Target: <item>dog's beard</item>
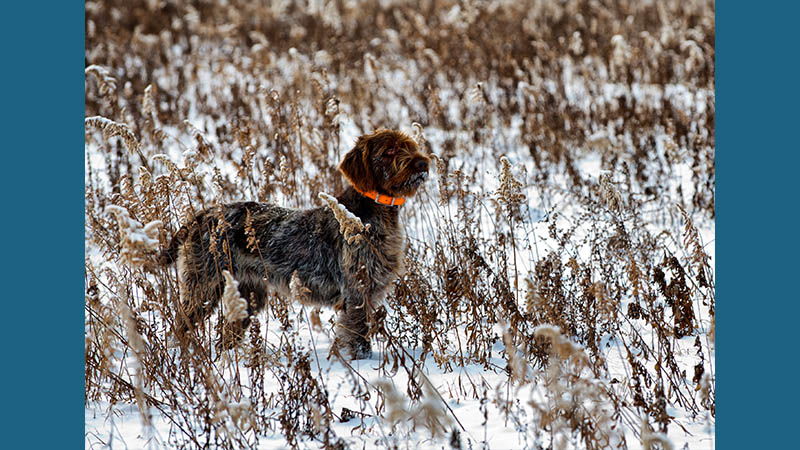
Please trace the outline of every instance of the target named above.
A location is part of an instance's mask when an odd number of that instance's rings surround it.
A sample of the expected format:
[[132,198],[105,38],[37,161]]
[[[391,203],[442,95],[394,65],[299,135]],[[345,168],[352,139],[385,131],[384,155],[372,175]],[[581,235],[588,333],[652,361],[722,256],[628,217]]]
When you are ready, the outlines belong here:
[[400,192],[405,192],[410,193],[415,191],[426,181],[427,177],[427,172],[419,172],[412,175],[403,182],[396,186],[396,190]]

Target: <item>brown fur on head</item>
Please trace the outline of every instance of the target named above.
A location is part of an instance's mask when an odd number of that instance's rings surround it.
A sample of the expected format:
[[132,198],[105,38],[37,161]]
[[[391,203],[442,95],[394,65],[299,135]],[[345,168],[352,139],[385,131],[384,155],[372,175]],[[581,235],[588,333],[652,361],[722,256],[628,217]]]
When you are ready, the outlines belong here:
[[428,157],[421,153],[415,141],[404,133],[385,129],[379,129],[373,133],[359,137],[353,149],[348,152],[340,164],[339,169],[350,183],[360,192],[376,191],[381,194],[396,197],[412,196],[426,179],[430,162]]

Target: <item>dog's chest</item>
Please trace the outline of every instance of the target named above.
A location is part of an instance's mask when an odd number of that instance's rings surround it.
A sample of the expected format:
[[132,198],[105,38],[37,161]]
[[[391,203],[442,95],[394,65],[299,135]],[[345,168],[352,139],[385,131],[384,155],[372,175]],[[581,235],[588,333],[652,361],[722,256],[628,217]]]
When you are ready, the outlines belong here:
[[394,232],[388,235],[381,241],[380,252],[382,253],[388,267],[394,272],[399,272],[399,270],[403,264],[406,245],[406,238],[404,229],[398,226]]
[[360,244],[361,249],[358,253],[361,265],[364,265],[377,285],[386,285],[390,283],[405,271],[404,260],[406,245],[406,236],[404,230],[395,217],[388,220],[384,217],[377,217],[378,221],[368,221],[371,225],[371,229],[368,233],[368,241]]

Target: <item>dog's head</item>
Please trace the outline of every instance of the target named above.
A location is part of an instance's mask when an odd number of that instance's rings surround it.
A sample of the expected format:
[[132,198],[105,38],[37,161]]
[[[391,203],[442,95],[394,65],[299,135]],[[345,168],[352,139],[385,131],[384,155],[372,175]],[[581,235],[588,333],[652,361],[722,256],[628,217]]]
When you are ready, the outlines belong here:
[[340,164],[339,169],[353,186],[361,192],[375,191],[381,194],[396,197],[412,196],[426,179],[430,163],[429,158],[420,151],[415,141],[403,132],[381,129],[370,134],[359,137],[353,149],[348,152]]

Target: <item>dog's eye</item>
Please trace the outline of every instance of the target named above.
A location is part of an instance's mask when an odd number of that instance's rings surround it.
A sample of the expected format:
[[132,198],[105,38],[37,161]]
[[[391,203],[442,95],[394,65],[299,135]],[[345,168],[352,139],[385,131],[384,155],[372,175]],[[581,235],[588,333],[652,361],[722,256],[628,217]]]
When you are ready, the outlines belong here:
[[386,151],[384,154],[385,157],[394,157],[397,151],[397,150],[393,148]]

